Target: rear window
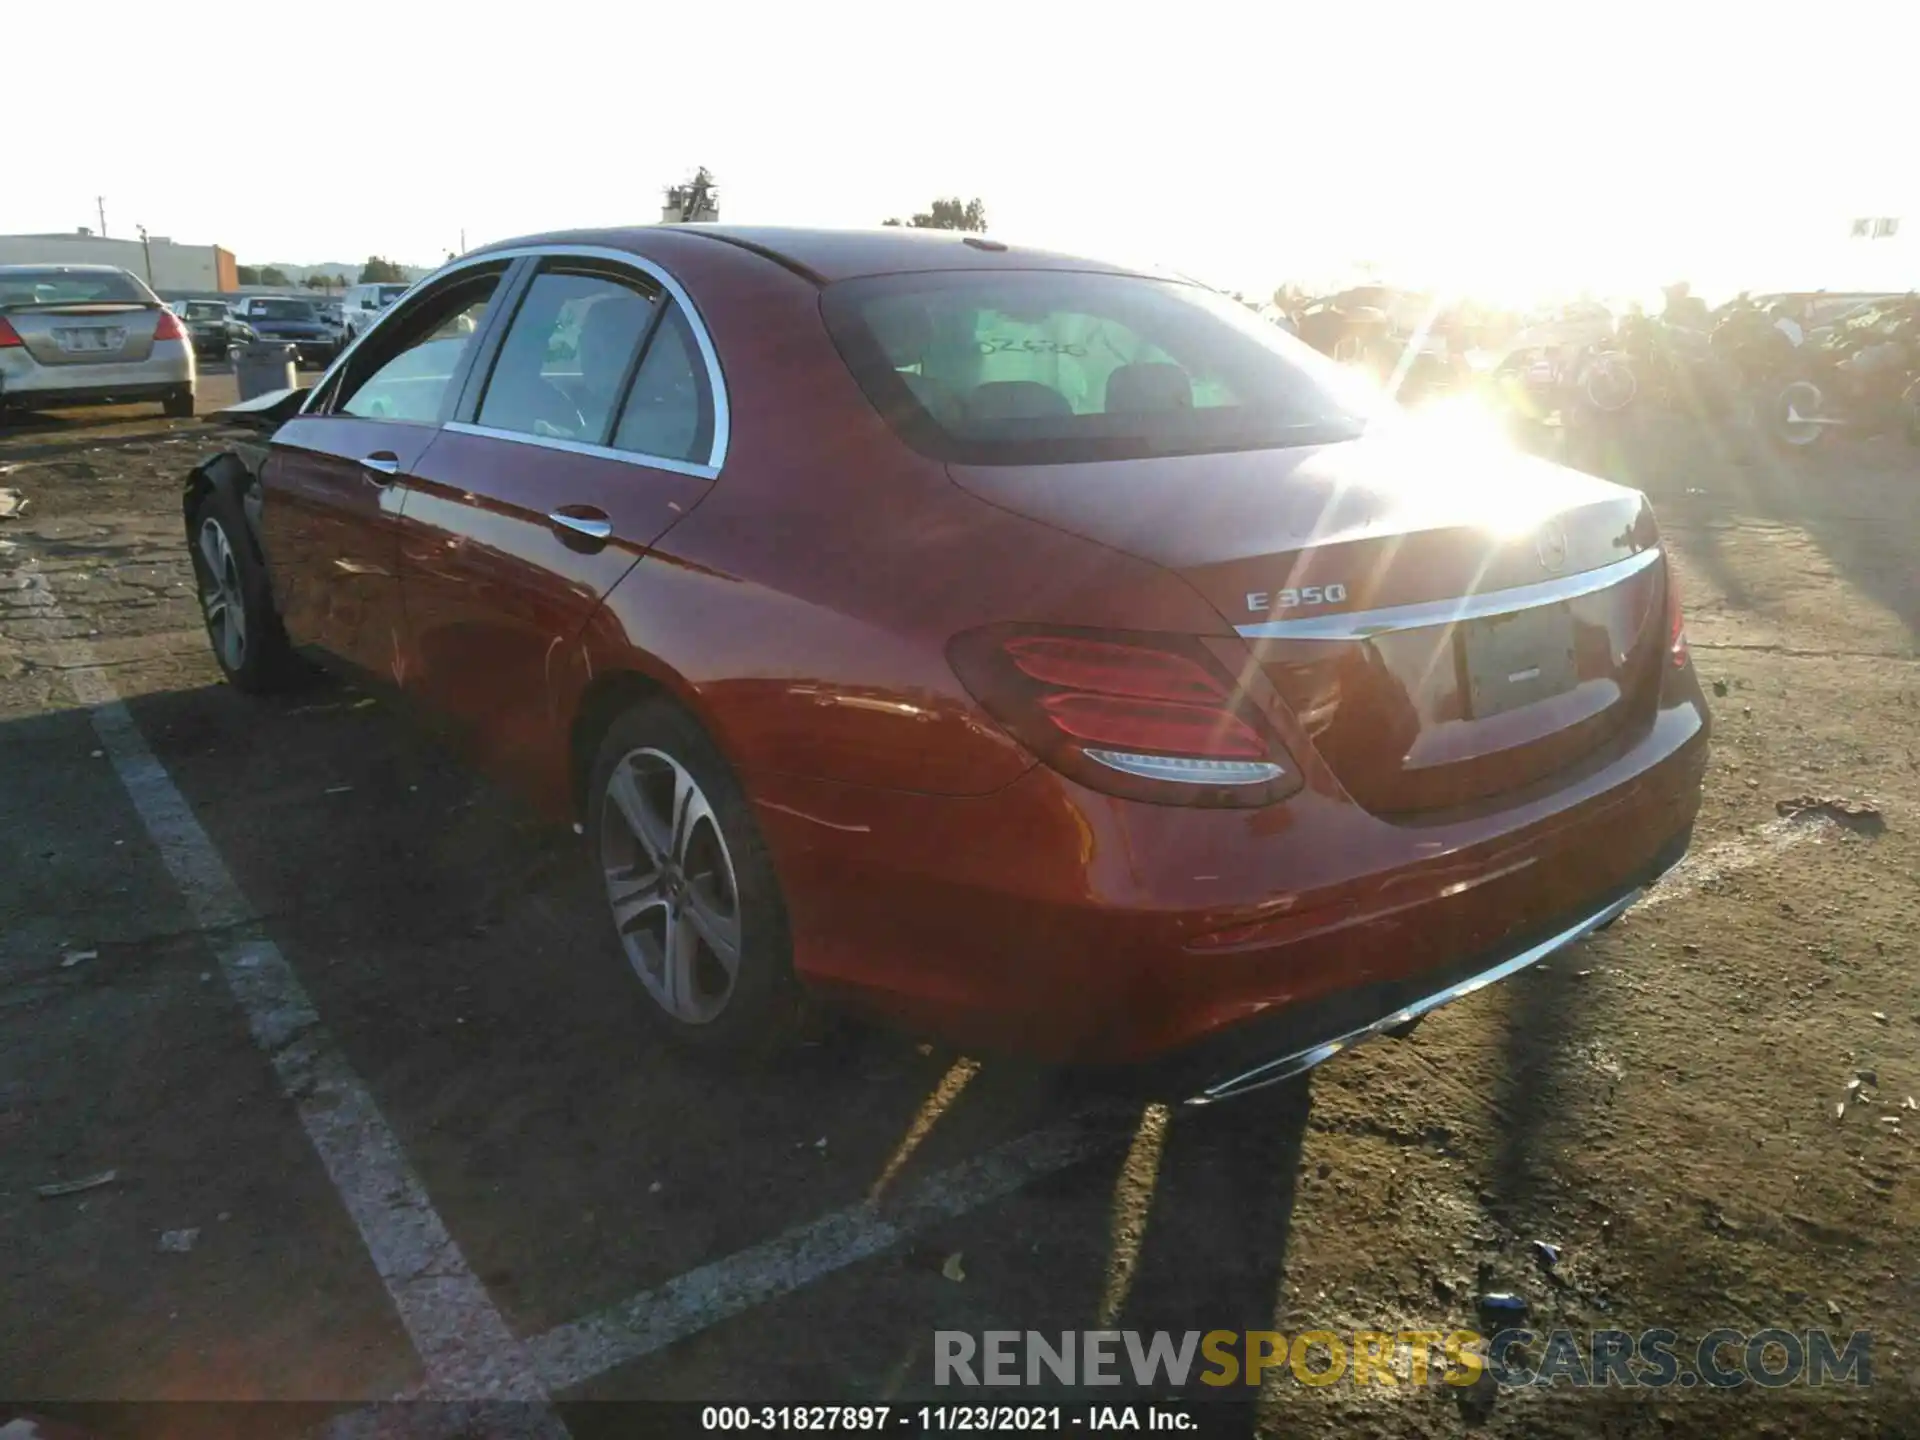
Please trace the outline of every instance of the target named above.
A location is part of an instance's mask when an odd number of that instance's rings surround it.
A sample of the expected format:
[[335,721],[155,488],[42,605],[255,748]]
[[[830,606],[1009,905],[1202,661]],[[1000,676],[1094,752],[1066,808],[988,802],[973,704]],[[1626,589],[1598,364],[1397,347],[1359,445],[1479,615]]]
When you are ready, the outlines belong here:
[[935,458],[970,464],[1037,464],[1272,448],[1354,438],[1365,425],[1364,404],[1328,361],[1240,304],[1199,287],[1132,276],[1075,272],[928,273],[875,277],[832,285],[823,296],[824,317],[839,349],[872,402],[909,443]]
[[250,312],[254,317],[273,320],[310,321],[316,319],[316,311],[310,303],[297,300],[277,300],[268,299],[254,301]]
[[0,272],[0,308],[18,308],[39,305],[61,305],[85,303],[153,304],[153,297],[130,275],[121,271],[77,272],[49,269]]

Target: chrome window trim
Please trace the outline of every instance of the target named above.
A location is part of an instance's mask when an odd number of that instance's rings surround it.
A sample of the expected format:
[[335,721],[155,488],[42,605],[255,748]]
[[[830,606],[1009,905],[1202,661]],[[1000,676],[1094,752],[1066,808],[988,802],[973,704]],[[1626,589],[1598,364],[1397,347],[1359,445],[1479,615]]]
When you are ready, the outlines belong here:
[[439,428],[450,432],[495,440],[513,442],[597,458],[618,461],[650,469],[664,470],[710,480],[715,479],[719,471],[715,466],[656,456],[558,437],[551,437],[451,420]]
[[1642,571],[1662,557],[1657,544],[1624,559],[1588,571],[1531,584],[1476,593],[1456,598],[1344,613],[1259,622],[1236,627],[1238,635],[1248,640],[1299,640],[1360,641],[1385,633],[1451,624],[1578,598],[1610,587]]
[[326,370],[299,411],[306,415],[316,396],[351,355],[414,297],[414,293],[462,271],[527,257],[595,259],[636,270],[657,283],[684,310],[707,371],[713,407],[713,433],[706,464],[700,465],[536,437],[451,423],[444,428],[549,445],[713,478],[723,466],[730,441],[730,409],[722,371],[703,317],[679,282],[655,261],[631,251],[609,247],[576,245],[528,245],[485,251],[456,259],[417,281],[357,335]]

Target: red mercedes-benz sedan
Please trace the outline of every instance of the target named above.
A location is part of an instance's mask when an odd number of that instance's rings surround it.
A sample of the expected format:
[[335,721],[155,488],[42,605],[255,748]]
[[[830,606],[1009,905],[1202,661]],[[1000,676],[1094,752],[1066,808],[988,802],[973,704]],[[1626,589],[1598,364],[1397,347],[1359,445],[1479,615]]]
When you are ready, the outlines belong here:
[[1642,494],[1528,458],[1440,442],[1368,409],[1331,365],[1242,306],[1195,285],[978,237],[904,230],[845,234],[695,225],[544,235],[471,253],[413,287],[312,388],[255,407],[278,425],[263,448],[215,457],[188,481],[185,518],[215,652],[236,685],[267,687],[310,651],[434,713],[484,767],[584,829],[626,959],[667,1031],[720,1049],[765,1044],[814,992],[956,1039],[1082,1062],[1197,1055],[1201,1100],[1276,1080],[1532,962],[1607,923],[1684,851],[1697,807],[1709,725],[1655,520]]

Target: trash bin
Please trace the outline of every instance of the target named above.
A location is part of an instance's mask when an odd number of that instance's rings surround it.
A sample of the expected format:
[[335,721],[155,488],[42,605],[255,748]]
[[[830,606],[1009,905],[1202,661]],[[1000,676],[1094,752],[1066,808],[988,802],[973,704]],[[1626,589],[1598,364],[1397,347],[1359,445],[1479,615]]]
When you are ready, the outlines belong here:
[[276,391],[296,388],[298,383],[296,365],[297,347],[290,343],[257,341],[234,348],[233,357],[240,401],[245,401]]

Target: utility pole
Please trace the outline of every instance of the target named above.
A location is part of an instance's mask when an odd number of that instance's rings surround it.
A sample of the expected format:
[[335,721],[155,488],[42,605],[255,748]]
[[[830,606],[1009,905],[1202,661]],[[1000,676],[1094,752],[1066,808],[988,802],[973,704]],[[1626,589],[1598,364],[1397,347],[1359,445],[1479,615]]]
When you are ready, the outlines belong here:
[[460,245],[459,254],[465,254],[467,248],[466,244],[464,226],[460,231]]
[[142,244],[145,261],[146,279],[150,289],[153,284],[153,276],[151,260],[151,254],[148,233],[144,225],[137,225],[136,227]]
[[96,196],[99,225],[99,233],[102,239],[107,238],[104,212],[104,196]]

